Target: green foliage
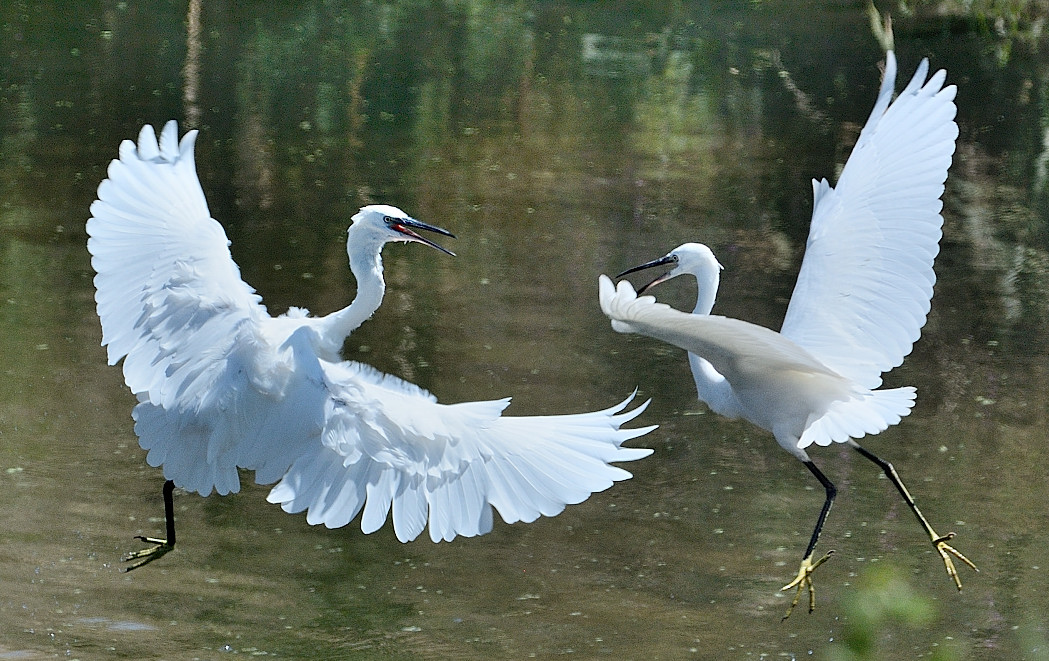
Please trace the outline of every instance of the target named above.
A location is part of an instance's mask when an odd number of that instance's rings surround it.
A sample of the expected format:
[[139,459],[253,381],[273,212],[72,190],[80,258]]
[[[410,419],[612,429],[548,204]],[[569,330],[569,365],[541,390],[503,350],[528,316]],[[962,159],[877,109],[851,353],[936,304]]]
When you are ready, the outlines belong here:
[[[927,629],[941,618],[938,610],[930,599],[916,592],[898,568],[879,564],[872,566],[861,576],[845,607],[843,634],[838,644],[828,649],[826,657],[829,661],[863,661],[889,658],[882,643],[896,637],[897,631]],[[956,650],[937,641],[929,641],[931,655],[927,657],[936,661],[953,661],[960,658]]]

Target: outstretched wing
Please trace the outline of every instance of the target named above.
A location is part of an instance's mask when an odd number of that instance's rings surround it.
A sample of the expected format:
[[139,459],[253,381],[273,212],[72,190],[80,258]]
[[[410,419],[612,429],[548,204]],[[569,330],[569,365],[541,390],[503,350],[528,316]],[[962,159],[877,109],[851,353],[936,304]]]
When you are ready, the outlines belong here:
[[221,225],[211,217],[195,170],[193,153],[196,130],[178,140],[175,121],[167,123],[158,140],[151,126],[143,126],[137,143],[125,140],[99,188],[87,225],[95,279],[97,308],[111,365],[123,359],[125,382],[140,401],[132,413],[149,464],[163,467],[165,478],[190,491],[228,493],[239,489],[238,467],[255,470],[258,481],[273,482],[281,477],[304,446],[320,435],[327,392],[308,338],[290,326],[281,338],[264,330],[274,325],[252,289],[242,281]]
[[876,104],[834,188],[826,181],[814,181],[814,210],[803,262],[781,331],[828,366],[870,390],[881,385],[881,374],[901,364],[917,339],[926,320],[935,281],[933,267],[942,228],[941,199],[957,136],[955,86],[944,87],[946,72],[939,71],[926,81],[928,62],[923,60],[907,87],[891,105],[896,69],[895,56],[889,51],[884,78]]
[[749,384],[763,384],[779,373],[807,373],[842,380],[803,348],[772,330],[740,320],[714,315],[700,315],[681,312],[655,300],[652,296],[638,296],[628,281],[620,281],[617,286],[604,274],[599,279],[600,304],[603,312],[610,318],[614,330],[621,333],[635,333],[652,337],[677,346],[705,359],[732,384],[734,390],[746,389]]
[[229,242],[220,224],[211,217],[196,173],[193,154],[196,131],[190,131],[178,142],[176,121],[166,125],[158,141],[151,125],[143,126],[137,144],[128,140],[121,144],[118,158],[110,163],[107,179],[100,184],[87,226],[92,265],[95,270],[96,302],[110,365],[125,357],[123,369],[127,386],[153,403],[170,409],[198,401],[225,366],[225,359],[243,324],[267,316],[254,290],[244,283],[228,249]]
[[428,525],[434,542],[490,532],[493,524],[492,506],[507,523],[535,520],[540,515],[551,516],[632,475],[608,462],[637,460],[650,454],[651,450],[620,447],[623,442],[651,431],[654,427],[621,430],[620,426],[642,413],[647,403],[623,413],[631,398],[607,410],[573,415],[518,417],[501,416],[509,399],[442,405],[425,390],[357,363],[322,363],[331,397],[325,412],[325,426],[320,441],[300,456],[267,498],[292,513],[308,510],[307,522],[334,528],[346,525],[362,511],[361,528],[366,534],[381,528],[391,510],[397,539],[410,542]]

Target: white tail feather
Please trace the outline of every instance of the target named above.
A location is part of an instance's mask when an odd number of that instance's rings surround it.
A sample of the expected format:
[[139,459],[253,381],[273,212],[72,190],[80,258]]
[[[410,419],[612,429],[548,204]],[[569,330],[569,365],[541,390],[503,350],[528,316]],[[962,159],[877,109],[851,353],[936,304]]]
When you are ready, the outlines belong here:
[[850,438],[858,439],[868,434],[876,434],[899,422],[902,418],[909,414],[915,402],[916,388],[909,387],[860,392],[854,398],[833,403],[825,414],[808,426],[798,442],[797,447],[803,449],[814,443],[825,447],[833,442],[846,442]]

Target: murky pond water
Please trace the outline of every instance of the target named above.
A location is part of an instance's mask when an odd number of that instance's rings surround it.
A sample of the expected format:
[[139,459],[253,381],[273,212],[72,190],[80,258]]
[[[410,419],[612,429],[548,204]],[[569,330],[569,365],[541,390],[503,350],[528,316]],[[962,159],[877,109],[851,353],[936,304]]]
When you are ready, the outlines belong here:
[[[811,213],[810,177],[835,176],[874,100],[881,57],[863,6],[825,2],[780,10],[761,3],[678,3],[612,12],[596,3],[373,2],[349,10],[327,1],[280,9],[203,1],[189,9],[182,2],[5,3],[0,10],[0,393],[0,658],[217,658],[229,654],[299,658],[846,658],[846,642],[872,635],[874,658],[1049,659],[1049,483],[1044,466],[1049,390],[1049,247],[1044,136],[1049,59],[960,21],[896,17],[901,79],[926,55],[957,84],[961,135],[945,198],[945,232],[931,317],[914,352],[887,382],[920,389],[913,414],[866,445],[894,462],[934,526],[958,532],[957,546],[980,566],[958,594],[904,504],[868,462],[837,446],[813,455],[842,491],[820,544],[839,553],[817,573],[817,611],[779,622],[790,597],[777,590],[792,577],[824,495],[810,475],[759,429],[708,414],[696,401],[684,354],[654,341],[614,334],[596,305],[596,280],[695,239],[711,245],[725,266],[718,311],[777,328],[793,284]],[[513,395],[517,414],[563,413],[612,405],[636,387],[654,402],[640,422],[662,425],[639,442],[655,455],[628,467],[636,477],[550,518],[451,543],[398,543],[389,526],[372,535],[313,527],[265,502],[266,488],[252,485],[229,497],[176,495],[180,546],[161,561],[131,574],[119,573],[119,556],[137,546],[131,536],[162,532],[161,473],[147,466],[129,420],[133,399],[101,347],[83,221],[119,141],[172,117],[201,129],[196,158],[213,215],[225,225],[244,275],[276,314],[295,304],[322,314],[346,304],[355,292],[342,244],[350,215],[364,202],[387,201],[457,233],[454,259],[417,246],[387,247],[387,301],[346,345],[346,355],[421,384],[448,402]],[[690,308],[694,290],[676,282],[657,294],[677,307]]]

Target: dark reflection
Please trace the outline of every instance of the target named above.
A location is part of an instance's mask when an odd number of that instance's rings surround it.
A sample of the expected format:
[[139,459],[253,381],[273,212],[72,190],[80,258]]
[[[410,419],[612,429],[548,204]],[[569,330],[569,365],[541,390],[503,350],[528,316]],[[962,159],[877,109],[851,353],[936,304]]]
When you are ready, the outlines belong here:
[[[819,611],[778,627],[783,585],[821,500],[792,460],[756,429],[702,412],[683,355],[652,342],[615,335],[597,309],[595,280],[695,239],[711,245],[726,268],[716,311],[778,328],[808,232],[812,177],[836,177],[876,96],[880,56],[865,8],[854,3],[343,2],[101,2],[0,4],[0,333],[6,378],[0,403],[0,580],[11,587],[0,601],[4,651],[145,657],[267,652],[296,657],[365,656],[487,658],[564,654],[668,657],[830,656],[868,568],[890,566],[933,605],[924,628],[902,627],[876,641],[887,658],[954,650],[959,658],[1039,658],[1046,641],[1044,446],[1049,267],[1046,225],[1046,57],[1025,35],[1026,15],[998,36],[994,17],[893,16],[901,79],[926,55],[959,86],[960,143],[945,195],[945,231],[931,318],[914,353],[888,383],[919,387],[918,408],[898,427],[870,441],[870,448],[893,460],[930,519],[952,511],[982,573],[953,595],[888,485],[848,454],[831,447],[817,459],[843,492],[823,539],[839,552],[825,570]],[[261,486],[227,498],[182,497],[177,504],[184,545],[159,571],[121,578],[111,564],[141,530],[162,480],[137,449],[119,369],[104,366],[82,223],[118,142],[171,118],[201,130],[196,160],[213,215],[225,225],[244,275],[276,314],[296,304],[325,314],[354,296],[343,243],[349,218],[363,202],[386,201],[455,232],[457,259],[394,247],[386,252],[386,304],[348,341],[345,354],[417,382],[449,401],[514,395],[515,414],[563,412],[610,404],[636,387],[655,400],[644,421],[662,426],[646,439],[657,453],[632,468],[636,477],[557,517],[450,544],[398,544],[390,531],[317,530],[265,503]],[[670,285],[659,298],[690,309],[694,292]]]

